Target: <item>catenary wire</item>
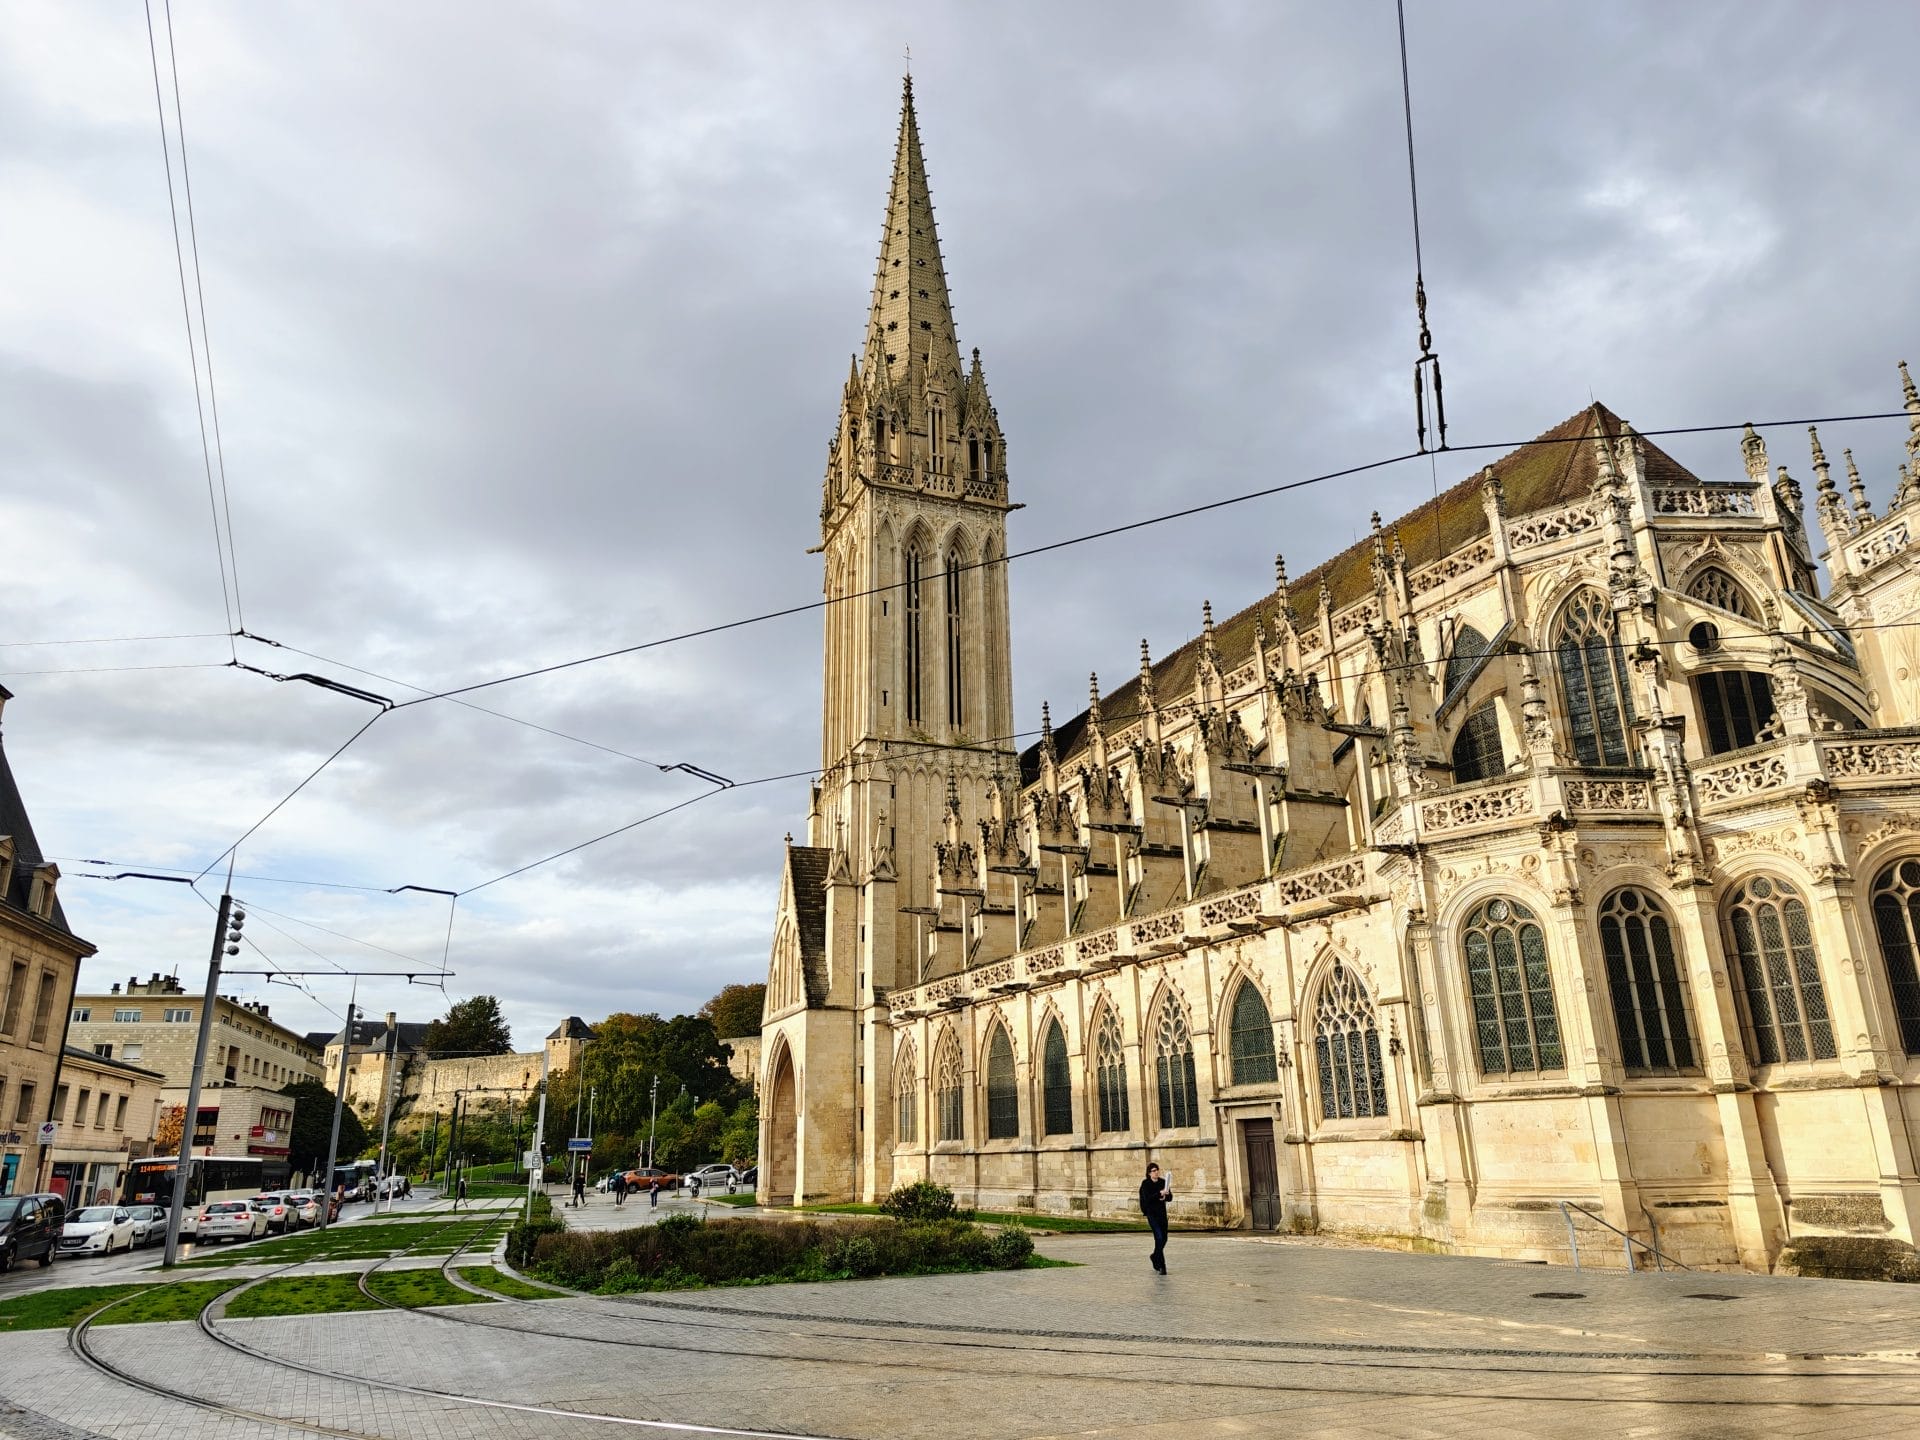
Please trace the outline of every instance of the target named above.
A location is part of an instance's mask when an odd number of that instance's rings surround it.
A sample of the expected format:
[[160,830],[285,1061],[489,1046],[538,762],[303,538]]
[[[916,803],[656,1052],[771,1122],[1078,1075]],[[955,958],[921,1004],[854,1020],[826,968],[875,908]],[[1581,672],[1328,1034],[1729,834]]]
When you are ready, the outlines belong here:
[[236,852],[239,846],[299,794],[374,725],[387,712],[383,710],[375,713],[312,771],[233,842],[219,853],[195,876],[196,880],[204,877],[219,861]]
[[133,643],[154,643],[170,641],[229,638],[227,632],[194,632],[187,633],[101,637],[88,637],[33,641],[0,641],[0,648],[28,648],[79,645]]

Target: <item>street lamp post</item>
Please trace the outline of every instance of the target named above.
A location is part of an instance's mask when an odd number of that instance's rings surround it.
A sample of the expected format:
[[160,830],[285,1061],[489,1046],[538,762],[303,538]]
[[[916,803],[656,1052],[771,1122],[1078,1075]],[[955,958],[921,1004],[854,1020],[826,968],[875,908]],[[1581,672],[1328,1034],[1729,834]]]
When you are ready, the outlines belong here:
[[189,1184],[194,1135],[212,1023],[218,1002],[218,988],[223,955],[239,953],[239,939],[246,914],[235,906],[230,893],[223,893],[218,905],[215,930],[185,1111],[167,1224],[162,1266],[169,1269],[176,1263],[180,1228]]
[[[338,1148],[357,1009],[355,998],[351,998],[346,1014],[334,1111],[329,1141],[325,1183],[327,1200],[321,1205],[318,1220],[318,1228],[324,1230],[330,1221],[331,1197],[336,1187],[335,1174],[338,1156]],[[350,997],[357,997],[357,977],[350,991]]]
[[651,1080],[650,1099],[649,1141],[647,1155],[647,1165],[652,1168],[655,1164],[655,1134],[657,1115],[658,1076],[656,1074]]
[[388,1189],[388,1212],[392,1209],[392,1193],[386,1183],[389,1155],[389,1138],[396,1077],[394,1072],[397,1032],[395,1012],[389,1011],[386,1015],[387,1040],[383,1090],[384,1094],[383,1120],[377,1186],[374,1207],[376,1215],[380,1212],[381,1189]]

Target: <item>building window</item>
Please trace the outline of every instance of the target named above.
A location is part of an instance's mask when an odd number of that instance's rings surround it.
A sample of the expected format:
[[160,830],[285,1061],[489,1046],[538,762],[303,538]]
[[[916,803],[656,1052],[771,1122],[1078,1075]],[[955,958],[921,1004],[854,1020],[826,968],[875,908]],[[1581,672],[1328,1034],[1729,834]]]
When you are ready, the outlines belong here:
[[51,1109],[51,1118],[63,1123],[68,1120],[67,1107],[70,1094],[69,1086],[63,1083],[56,1086],[53,1093],[53,1103]]
[[1599,932],[1623,1063],[1628,1071],[1682,1071],[1696,1068],[1687,1014],[1686,991],[1670,923],[1659,905],[1642,890],[1630,888],[1613,892],[1599,908]]
[[1716,567],[1708,567],[1700,572],[1689,585],[1686,593],[1691,597],[1729,612],[1756,624],[1758,618],[1743,589],[1726,571]]
[[117,1099],[113,1124],[113,1128],[117,1131],[124,1131],[129,1099],[127,1095],[121,1095]]
[[898,1143],[911,1144],[917,1143],[917,1082],[916,1056],[910,1041],[902,1046],[896,1061],[895,1079],[897,1112],[896,1121],[896,1139]]
[[946,636],[946,666],[949,725],[958,727],[964,724],[964,667],[962,621],[962,559],[957,551],[949,551],[946,562],[945,585]]
[[[85,1126],[88,1108],[93,1093],[90,1088],[82,1088],[78,1093],[78,1100],[73,1113],[72,1122],[75,1127]],[[56,1118],[66,1118],[58,1112],[64,1106],[56,1106]]]
[[1463,944],[1481,1070],[1489,1075],[1559,1070],[1565,1065],[1543,932],[1531,912],[1519,903],[1498,897],[1476,908],[1463,927]]
[[165,1008],[163,1012],[163,1023],[191,1023],[194,1018],[194,1012],[189,1008]]
[[89,1007],[75,1007],[71,1013],[71,1022],[78,1024],[89,1023],[91,1012]]
[[1116,1012],[1109,1007],[1103,1013],[1096,1030],[1096,1068],[1100,1132],[1110,1133],[1130,1131],[1130,1111],[1124,1050],[1121,1029]]
[[140,1023],[142,1019],[142,1010],[137,1008],[116,1008],[113,1013],[113,1022],[118,1023]]
[[1071,1075],[1067,1047],[1059,1020],[1055,1018],[1049,1020],[1043,1043],[1043,1093],[1044,1135],[1072,1134],[1074,1128],[1072,1108]]
[[1019,1138],[1018,1094],[1012,1046],[1004,1025],[996,1025],[988,1047],[986,1087],[987,1111],[987,1139],[994,1140]]
[[964,1114],[964,1092],[961,1061],[957,1045],[950,1032],[944,1038],[937,1055],[935,1071],[936,1096],[939,1115],[938,1139],[942,1141],[960,1141],[965,1139]]
[[35,1082],[21,1082],[18,1091],[14,1116],[15,1125],[30,1123],[34,1118],[33,1114],[34,1102],[37,1086]]
[[141,1060],[144,1048],[142,1044],[129,1044],[124,1047],[123,1059],[129,1062],[137,1062]]
[[1322,1117],[1326,1119],[1371,1118],[1387,1116],[1386,1087],[1375,1012],[1360,981],[1348,968],[1336,961],[1328,974],[1315,1014],[1315,1048]]
[[36,993],[35,1010],[29,1043],[43,1044],[47,1041],[50,1031],[50,1022],[56,991],[55,975],[50,971],[42,971]]
[[1272,1083],[1277,1080],[1277,1067],[1272,1024],[1269,1012],[1257,987],[1251,980],[1243,980],[1236,994],[1230,1017],[1230,1056],[1232,1080],[1237,1085]]
[[904,687],[908,722],[918,723],[922,720],[923,624],[923,559],[917,546],[912,546],[905,553],[904,657],[905,665]]
[[1775,711],[1769,676],[1752,671],[1734,670],[1709,672],[1694,678],[1693,687],[1701,712],[1707,754],[1716,755],[1755,744]]
[[1476,663],[1489,650],[1489,641],[1472,625],[1461,625],[1456,633],[1452,651],[1445,669],[1442,690],[1443,697],[1450,696],[1476,671]]
[[1836,1058],[1836,1047],[1804,903],[1788,884],[1760,875],[1743,884],[1729,899],[1725,922],[1737,966],[1750,1047],[1755,1061],[1765,1064]]
[[1920,860],[1907,859],[1887,868],[1875,883],[1872,894],[1873,914],[1904,1048],[1910,1056],[1920,1055],[1920,916]]
[[1455,783],[1466,783],[1490,778],[1504,773],[1506,766],[1495,702],[1489,699],[1469,713],[1453,744],[1451,757]]
[[97,1106],[93,1123],[94,1128],[104,1129],[109,1105],[111,1098],[107,1093],[101,1092],[97,1100]]
[[1190,1034],[1183,1008],[1170,993],[1162,1002],[1156,1027],[1156,1070],[1159,1124],[1162,1129],[1193,1128],[1199,1124],[1199,1110],[1194,1060]]
[[114,1046],[110,1043],[97,1043],[92,1048],[93,1053],[103,1058],[112,1058]]
[[14,961],[11,967],[11,976],[5,1004],[4,1021],[0,1025],[0,1031],[9,1034],[16,1033],[24,997],[28,965],[22,961]]
[[1627,728],[1633,715],[1625,663],[1620,651],[1614,619],[1603,595],[1591,588],[1578,593],[1563,610],[1554,645],[1574,751],[1581,764],[1593,766],[1619,766],[1631,763]]

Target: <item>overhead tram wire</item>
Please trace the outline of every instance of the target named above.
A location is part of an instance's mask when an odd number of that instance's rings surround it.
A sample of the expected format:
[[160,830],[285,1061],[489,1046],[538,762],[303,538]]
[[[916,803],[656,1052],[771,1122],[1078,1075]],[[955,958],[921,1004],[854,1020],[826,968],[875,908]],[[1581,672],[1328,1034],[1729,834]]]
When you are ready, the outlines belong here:
[[[185,254],[181,241],[172,171],[171,152],[166,131],[166,119],[157,58],[157,46],[151,13],[151,0],[143,0],[161,141],[178,278],[187,338],[206,482],[228,633],[235,630],[235,599],[229,587],[227,542],[223,537],[216,494],[211,448],[208,441],[206,413],[201,391],[199,351],[195,341],[185,270]],[[229,646],[238,656],[230,637]]]
[[75,645],[117,644],[126,643],[153,643],[173,641],[229,638],[228,632],[195,632],[185,633],[104,637],[87,637],[33,641],[0,641],[0,649],[52,647]]

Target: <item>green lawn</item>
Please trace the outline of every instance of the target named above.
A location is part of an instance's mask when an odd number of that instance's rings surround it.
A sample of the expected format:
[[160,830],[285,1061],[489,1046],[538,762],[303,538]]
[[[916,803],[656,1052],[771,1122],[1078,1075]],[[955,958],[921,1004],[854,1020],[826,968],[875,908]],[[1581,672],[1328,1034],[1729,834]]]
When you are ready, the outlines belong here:
[[63,1328],[72,1324],[93,1309],[144,1287],[136,1285],[103,1285],[46,1290],[0,1302],[0,1333],[47,1328]]
[[379,1271],[367,1277],[367,1287],[381,1298],[406,1308],[437,1305],[489,1303],[486,1299],[454,1285],[435,1269]]
[[277,1277],[246,1290],[229,1303],[225,1314],[231,1318],[328,1313],[380,1309],[379,1303],[359,1293],[356,1274],[337,1274]]
[[561,1292],[529,1284],[492,1266],[458,1267],[458,1274],[470,1284],[494,1291],[509,1298],[528,1300],[551,1298],[564,1298]]
[[703,1202],[718,1203],[738,1207],[751,1206],[756,1203],[756,1196],[750,1192],[745,1194],[727,1195],[722,1194],[703,1197]]
[[[1144,1221],[1097,1219],[1032,1212],[975,1211],[970,1217],[978,1223],[994,1225],[1017,1225],[1034,1230],[1061,1233],[1147,1233],[1149,1228]],[[847,1203],[793,1207],[808,1212],[847,1214],[878,1215],[883,1213],[877,1205]]]
[[475,1216],[471,1221],[448,1221],[438,1230],[411,1220],[358,1222],[321,1231],[311,1230],[275,1240],[240,1246],[184,1262],[185,1267],[203,1268],[251,1264],[280,1264],[313,1260],[384,1258],[404,1250],[416,1254],[446,1254],[463,1244],[483,1244],[498,1235],[512,1217],[492,1213]]

